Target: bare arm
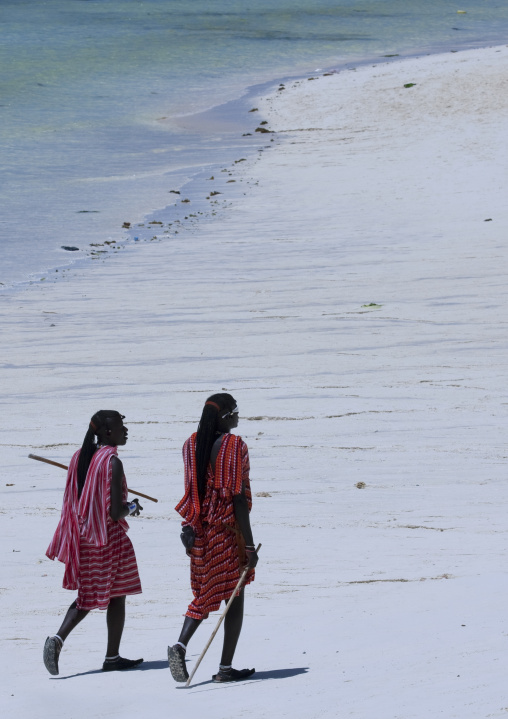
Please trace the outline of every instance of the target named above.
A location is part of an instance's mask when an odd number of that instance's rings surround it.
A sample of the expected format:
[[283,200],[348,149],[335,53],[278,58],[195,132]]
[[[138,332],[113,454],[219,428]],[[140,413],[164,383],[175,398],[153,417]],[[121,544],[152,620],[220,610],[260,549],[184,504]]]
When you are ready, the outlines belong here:
[[247,546],[254,546],[254,542],[250,522],[248,503],[244,488],[242,485],[242,493],[233,497],[234,512],[237,523]]
[[253,537],[250,522],[248,502],[244,485],[242,485],[242,490],[241,494],[233,496],[233,502],[235,517],[241,532],[245,541],[245,547],[247,563],[246,566],[252,569],[257,565],[258,559],[257,553],[255,550]]
[[123,478],[124,474],[122,462],[118,457],[112,456],[111,460],[112,468],[112,475],[110,493],[111,504],[110,507],[110,515],[113,521],[118,521],[129,514],[129,509],[128,505],[124,503],[122,498],[123,492]]
[[247,563],[247,567],[252,569],[257,565],[258,559],[257,553],[255,550],[253,536],[250,522],[249,509],[250,502],[248,498],[246,489],[249,485],[249,477],[250,465],[247,447],[243,442],[242,449],[242,486],[240,494],[233,497],[233,504],[236,521],[245,541],[245,547]]

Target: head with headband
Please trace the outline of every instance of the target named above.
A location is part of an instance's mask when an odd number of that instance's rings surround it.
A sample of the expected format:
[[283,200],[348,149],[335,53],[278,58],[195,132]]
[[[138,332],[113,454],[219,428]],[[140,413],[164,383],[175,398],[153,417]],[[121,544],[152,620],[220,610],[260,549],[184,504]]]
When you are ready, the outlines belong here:
[[205,407],[208,406],[213,407],[217,412],[220,419],[227,419],[231,417],[236,414],[237,415],[239,414],[239,410],[238,406],[230,394],[226,396],[231,397],[232,403],[235,406],[228,408],[222,407],[216,402],[212,400],[207,400],[205,403]]
[[[127,441],[128,430],[123,423],[124,416],[117,411],[109,410],[100,410],[93,415],[89,423],[88,427],[79,456],[77,473],[78,475],[78,494],[81,494],[91,460],[99,444],[114,446],[124,445]],[[97,436],[97,443],[94,441]]]
[[238,425],[239,413],[238,406],[233,396],[227,393],[218,393],[210,396],[204,404],[196,438],[196,457],[199,494],[203,496],[206,486],[206,474],[213,444],[219,435],[228,433]]

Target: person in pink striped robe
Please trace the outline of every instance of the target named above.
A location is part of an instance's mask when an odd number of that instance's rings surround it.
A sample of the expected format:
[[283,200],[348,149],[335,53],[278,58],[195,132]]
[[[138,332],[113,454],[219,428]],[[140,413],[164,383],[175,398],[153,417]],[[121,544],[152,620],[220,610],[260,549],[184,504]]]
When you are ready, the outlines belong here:
[[77,591],[77,599],[71,604],[57,633],[47,638],[43,653],[44,664],[51,675],[59,674],[59,656],[66,638],[93,608],[106,609],[107,615],[108,641],[103,671],[123,670],[136,666],[144,659],[129,660],[120,656],[120,643],[124,627],[126,595],[137,594],[142,591],[134,549],[127,535],[128,525],[124,517],[133,514],[138,515],[141,509],[137,498],[130,504],[127,500],[127,486],[122,463],[117,455],[117,447],[127,444],[128,429],[123,423],[124,417],[117,412],[101,410],[92,417],[82,447],[73,456],[69,466],[60,521],[46,553],[51,560],[56,558],[65,564],[63,588]]

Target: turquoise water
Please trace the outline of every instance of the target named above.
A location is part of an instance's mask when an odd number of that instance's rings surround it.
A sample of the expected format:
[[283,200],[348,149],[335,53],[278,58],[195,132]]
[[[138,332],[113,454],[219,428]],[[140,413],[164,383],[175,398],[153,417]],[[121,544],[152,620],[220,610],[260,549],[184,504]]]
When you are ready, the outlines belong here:
[[[388,54],[408,55],[505,43],[508,29],[508,5],[505,1],[369,0],[307,1],[177,0],[46,0],[0,0],[0,131],[1,155],[0,280],[5,288],[45,273],[89,252],[90,245],[113,239],[119,242],[130,237],[121,227],[123,220],[137,221],[170,202],[169,192],[216,164],[232,158],[241,146],[247,153],[259,143],[259,138],[241,138],[240,125],[235,129],[185,130],[173,120],[178,116],[194,113],[240,97],[250,85],[326,68],[339,68],[353,62],[376,60]],[[81,248],[73,254],[61,249],[62,244]]]

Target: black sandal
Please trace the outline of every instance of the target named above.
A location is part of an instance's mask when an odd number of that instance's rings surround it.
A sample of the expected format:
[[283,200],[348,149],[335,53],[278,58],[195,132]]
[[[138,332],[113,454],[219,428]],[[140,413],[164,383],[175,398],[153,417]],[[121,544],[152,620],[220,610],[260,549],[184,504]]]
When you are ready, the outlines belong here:
[[143,662],[142,658],[140,659],[132,660],[121,657],[117,657],[117,658],[113,660],[105,660],[102,667],[102,671],[120,671],[133,668],[137,666]]
[[250,677],[255,673],[255,669],[247,669],[237,670],[232,668],[229,670],[220,670],[217,674],[212,676],[212,681],[218,683],[232,682],[241,681]]

